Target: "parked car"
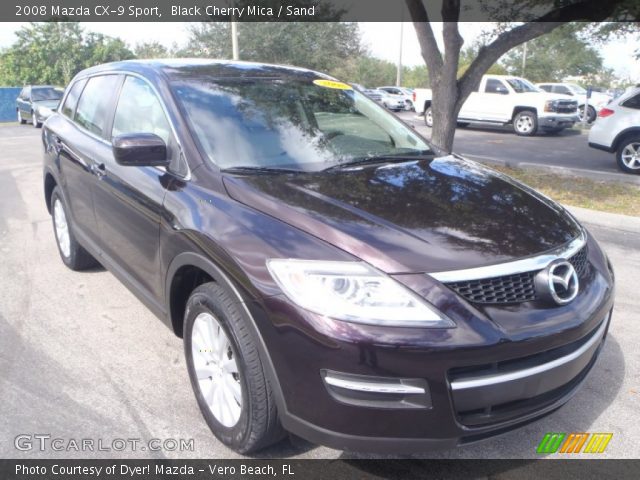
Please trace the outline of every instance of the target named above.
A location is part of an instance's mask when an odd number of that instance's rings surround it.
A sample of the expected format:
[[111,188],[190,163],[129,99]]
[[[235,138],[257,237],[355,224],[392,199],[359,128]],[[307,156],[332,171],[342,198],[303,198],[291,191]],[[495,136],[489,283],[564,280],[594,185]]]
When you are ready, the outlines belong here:
[[[533,136],[540,130],[549,133],[558,133],[564,129],[572,126],[579,120],[577,112],[578,102],[561,95],[548,93],[539,89],[526,79],[512,76],[492,75],[484,75],[476,92],[472,92],[461,108],[458,117],[458,125],[465,126],[472,122],[477,123],[500,125],[512,125],[515,134],[526,136]],[[426,125],[430,127],[434,124],[431,105],[432,93],[430,89],[416,89],[415,103],[416,113],[424,116]]]
[[609,327],[614,297],[612,266],[594,238],[563,207],[503,174],[440,150],[359,91],[322,73],[289,67],[240,62],[179,59],[112,63],[83,70],[70,82],[60,109],[44,124],[44,193],[62,263],[76,271],[101,262],[184,341],[187,368],[198,405],[209,427],[222,442],[238,452],[251,452],[281,439],[286,430],[310,441],[352,451],[407,452],[452,447],[514,429],[554,411],[573,395],[593,367]]
[[615,154],[618,167],[626,173],[640,174],[640,88],[634,88],[625,93],[600,110],[598,117],[589,133],[589,146],[599,149]]
[[16,101],[17,120],[20,124],[24,124],[29,120],[33,126],[37,128],[41,127],[43,122],[49,117],[58,106],[64,90],[51,86],[31,85],[33,86],[25,86],[20,93]]
[[414,109],[413,104],[413,91],[402,87],[388,86],[383,86],[376,89],[383,91],[389,95],[393,98],[401,99],[404,103],[403,109],[409,111]]
[[[578,101],[578,112],[581,119],[585,117],[585,107],[587,104],[587,90],[577,84],[569,83],[540,83],[536,86],[547,92],[565,95],[573,97]],[[599,111],[612,100],[613,96],[593,90],[588,100],[587,117],[587,122],[592,123],[596,118]]]

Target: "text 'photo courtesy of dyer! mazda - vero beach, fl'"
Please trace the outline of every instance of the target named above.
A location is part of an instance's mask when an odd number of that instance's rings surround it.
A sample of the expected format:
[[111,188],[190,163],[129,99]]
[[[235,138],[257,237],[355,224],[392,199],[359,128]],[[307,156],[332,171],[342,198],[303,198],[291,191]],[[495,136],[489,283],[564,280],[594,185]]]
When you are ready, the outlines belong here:
[[319,1],[141,2],[114,2],[103,10],[69,1],[0,10],[0,207],[0,458],[0,478],[153,478],[175,474],[188,478],[302,477],[307,478],[460,478],[502,475],[506,478],[631,478],[640,466],[639,297],[640,271],[640,7],[635,0],[554,2],[364,1]]

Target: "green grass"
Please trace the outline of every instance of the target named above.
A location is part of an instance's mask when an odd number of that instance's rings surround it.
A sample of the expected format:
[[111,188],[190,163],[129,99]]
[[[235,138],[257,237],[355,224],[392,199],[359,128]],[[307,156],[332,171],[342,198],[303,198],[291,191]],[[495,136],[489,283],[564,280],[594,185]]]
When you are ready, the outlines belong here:
[[630,184],[594,180],[578,177],[545,172],[531,169],[522,169],[491,165],[491,167],[523,182],[562,204],[607,212],[640,217],[640,187]]

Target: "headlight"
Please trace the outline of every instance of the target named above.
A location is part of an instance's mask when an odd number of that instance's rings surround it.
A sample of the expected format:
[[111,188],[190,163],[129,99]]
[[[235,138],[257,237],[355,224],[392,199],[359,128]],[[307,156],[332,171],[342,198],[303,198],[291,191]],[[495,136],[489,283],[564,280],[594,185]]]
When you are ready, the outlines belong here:
[[544,111],[547,112],[555,112],[557,107],[557,102],[554,100],[549,100],[545,102]]
[[289,299],[304,309],[333,318],[358,323],[391,326],[445,328],[455,327],[454,323],[400,283],[361,262],[317,261],[282,259],[272,259],[267,261],[267,266],[272,276]]

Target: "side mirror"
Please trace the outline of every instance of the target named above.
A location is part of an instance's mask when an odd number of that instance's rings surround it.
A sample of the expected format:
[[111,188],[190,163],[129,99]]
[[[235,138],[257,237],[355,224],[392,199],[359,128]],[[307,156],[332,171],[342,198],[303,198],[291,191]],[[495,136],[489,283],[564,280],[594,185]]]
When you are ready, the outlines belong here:
[[167,150],[165,142],[157,135],[150,133],[133,133],[119,135],[112,140],[112,147],[114,156],[117,163],[124,166],[136,166],[140,167],[147,166],[167,166],[171,163],[167,156]]

